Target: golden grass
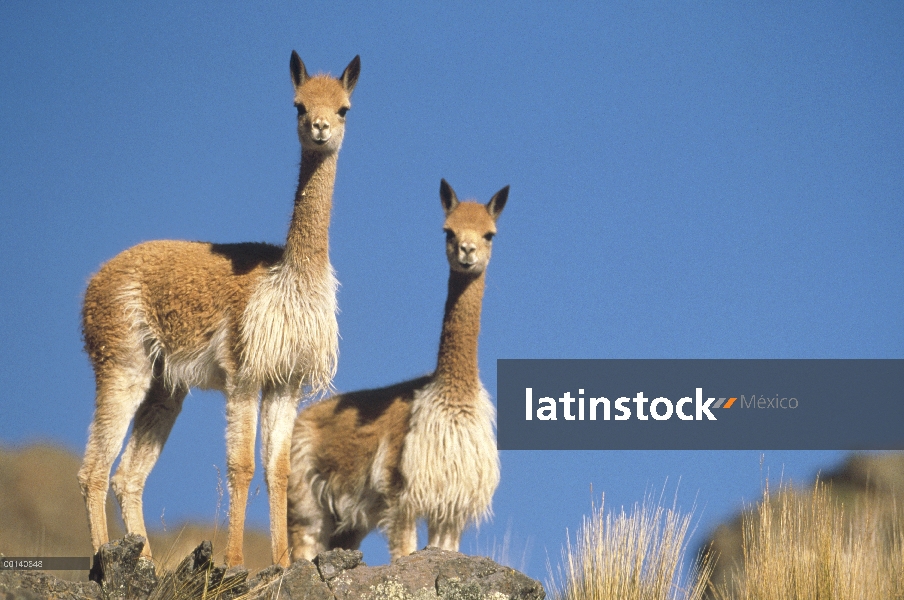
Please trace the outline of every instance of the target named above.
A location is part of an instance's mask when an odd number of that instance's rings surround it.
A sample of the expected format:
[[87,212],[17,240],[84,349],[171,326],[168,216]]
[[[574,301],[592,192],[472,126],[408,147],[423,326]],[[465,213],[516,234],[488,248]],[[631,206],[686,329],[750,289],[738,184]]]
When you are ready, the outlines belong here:
[[719,600],[817,600],[879,600],[904,598],[904,521],[892,499],[866,496],[847,507],[834,499],[827,485],[818,482],[810,493],[802,493],[785,486],[772,498],[766,486],[762,503],[743,516],[743,561],[726,581],[715,582],[710,593]]
[[562,563],[558,569],[558,576],[551,573],[548,587],[555,600],[696,600],[702,598],[710,568],[710,562],[703,558],[700,577],[691,577],[696,582],[687,588],[682,586],[681,573],[692,514],[681,514],[674,506],[667,509],[648,496],[642,504],[636,504],[629,515],[623,508],[617,513],[604,513],[604,503],[592,507],[592,515],[585,519],[573,544],[570,535],[562,554]]

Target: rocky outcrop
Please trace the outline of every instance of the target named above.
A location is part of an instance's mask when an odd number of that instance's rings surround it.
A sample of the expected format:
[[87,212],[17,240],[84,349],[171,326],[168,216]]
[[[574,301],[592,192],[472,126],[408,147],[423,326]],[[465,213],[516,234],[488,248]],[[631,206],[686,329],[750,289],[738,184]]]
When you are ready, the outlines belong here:
[[93,582],[78,582],[62,580],[43,572],[37,571],[22,571],[0,570],[0,597],[4,600],[103,600],[100,586]]
[[545,593],[540,583],[516,571],[483,557],[473,557],[429,547],[385,566],[369,567],[362,562],[362,555],[359,551],[337,550],[318,555],[313,562],[299,561],[287,569],[272,565],[249,578],[246,570],[214,566],[212,545],[204,541],[173,570],[158,576],[151,561],[140,556],[145,541],[140,536],[128,535],[123,539],[105,544],[95,556],[89,583],[63,581],[40,572],[0,571],[0,599],[63,600],[87,599],[183,600],[198,598],[226,600],[250,599],[273,600],[544,600]]
[[321,576],[337,600],[428,600],[438,598],[445,600],[516,600],[543,600],[545,593],[540,583],[510,568],[502,566],[488,558],[468,556],[435,548],[428,548],[412,555],[395,560],[390,565],[371,567],[361,565],[347,566],[354,564],[349,551],[335,551],[319,555],[314,561]]

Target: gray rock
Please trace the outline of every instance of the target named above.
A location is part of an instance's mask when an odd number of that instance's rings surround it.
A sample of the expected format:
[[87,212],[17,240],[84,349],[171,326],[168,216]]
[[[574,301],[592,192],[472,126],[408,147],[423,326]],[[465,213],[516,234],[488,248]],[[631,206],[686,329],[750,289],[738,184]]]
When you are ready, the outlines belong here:
[[318,569],[311,561],[302,560],[292,564],[289,568],[284,570],[277,566],[271,567],[262,571],[250,582],[250,598],[266,600],[335,600],[334,596],[327,585],[323,580]]
[[94,582],[76,582],[64,581],[40,571],[0,571],[0,600],[99,600],[103,598],[100,586]]
[[149,559],[140,557],[146,540],[137,534],[127,534],[124,538],[104,544],[95,555],[93,565],[89,575],[89,579],[100,584],[104,598],[127,598],[137,600],[146,600],[158,583],[154,566]]
[[346,571],[327,583],[338,600],[431,600],[439,598],[446,600],[543,600],[546,594],[540,583],[508,567],[502,566],[488,558],[468,556],[435,548],[427,549],[393,561],[390,565],[373,567],[362,566]]
[[215,600],[335,600],[544,600],[545,593],[540,583],[510,568],[502,566],[489,559],[429,548],[384,566],[370,567],[362,563],[362,555],[359,551],[338,550],[322,553],[312,562],[300,560],[287,569],[277,566],[268,567],[249,580],[247,571],[240,568],[227,569],[213,564],[211,543],[203,542],[172,571],[158,578],[150,560],[139,557],[145,541],[138,536],[126,536],[126,538],[105,544],[97,554],[89,583],[65,582],[41,572],[0,572],[0,600],[110,600],[116,598],[143,600],[188,600],[196,598]]
[[313,563],[317,568],[323,580],[327,582],[337,577],[347,570],[363,565],[363,554],[357,550],[352,550],[339,549],[321,553],[315,557]]

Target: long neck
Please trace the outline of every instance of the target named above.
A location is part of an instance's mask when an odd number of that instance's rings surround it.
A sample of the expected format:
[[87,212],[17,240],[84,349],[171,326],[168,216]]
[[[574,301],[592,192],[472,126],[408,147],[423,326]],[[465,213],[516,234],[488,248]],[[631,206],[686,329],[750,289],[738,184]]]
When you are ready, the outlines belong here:
[[476,394],[480,384],[479,380],[477,356],[482,301],[485,284],[485,278],[483,273],[476,277],[466,275],[451,270],[448,285],[448,293],[445,310],[435,377],[444,387],[469,395]]
[[301,161],[298,186],[296,193],[292,218],[289,229],[283,261],[287,266],[300,272],[320,273],[329,264],[328,249],[328,232],[330,221],[332,198],[337,167],[338,151],[325,155],[320,153],[303,151]]

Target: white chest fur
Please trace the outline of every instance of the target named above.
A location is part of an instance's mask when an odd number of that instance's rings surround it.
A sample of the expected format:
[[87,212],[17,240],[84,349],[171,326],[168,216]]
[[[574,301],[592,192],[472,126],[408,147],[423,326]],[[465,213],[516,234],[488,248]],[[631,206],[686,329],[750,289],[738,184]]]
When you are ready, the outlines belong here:
[[494,432],[495,411],[488,394],[481,384],[478,396],[465,403],[449,402],[443,397],[444,391],[435,381],[415,392],[409,431],[406,435],[399,468],[408,485],[401,501],[419,517],[465,522],[479,521],[489,513],[491,499],[499,480],[499,465]]
[[311,388],[313,394],[328,390],[336,369],[338,352],[338,328],[336,318],[336,291],[338,284],[331,266],[327,266],[321,276],[308,283],[302,284],[296,275],[282,265],[277,265],[263,278],[253,293],[242,316],[243,367],[242,376],[260,384],[296,381]]

